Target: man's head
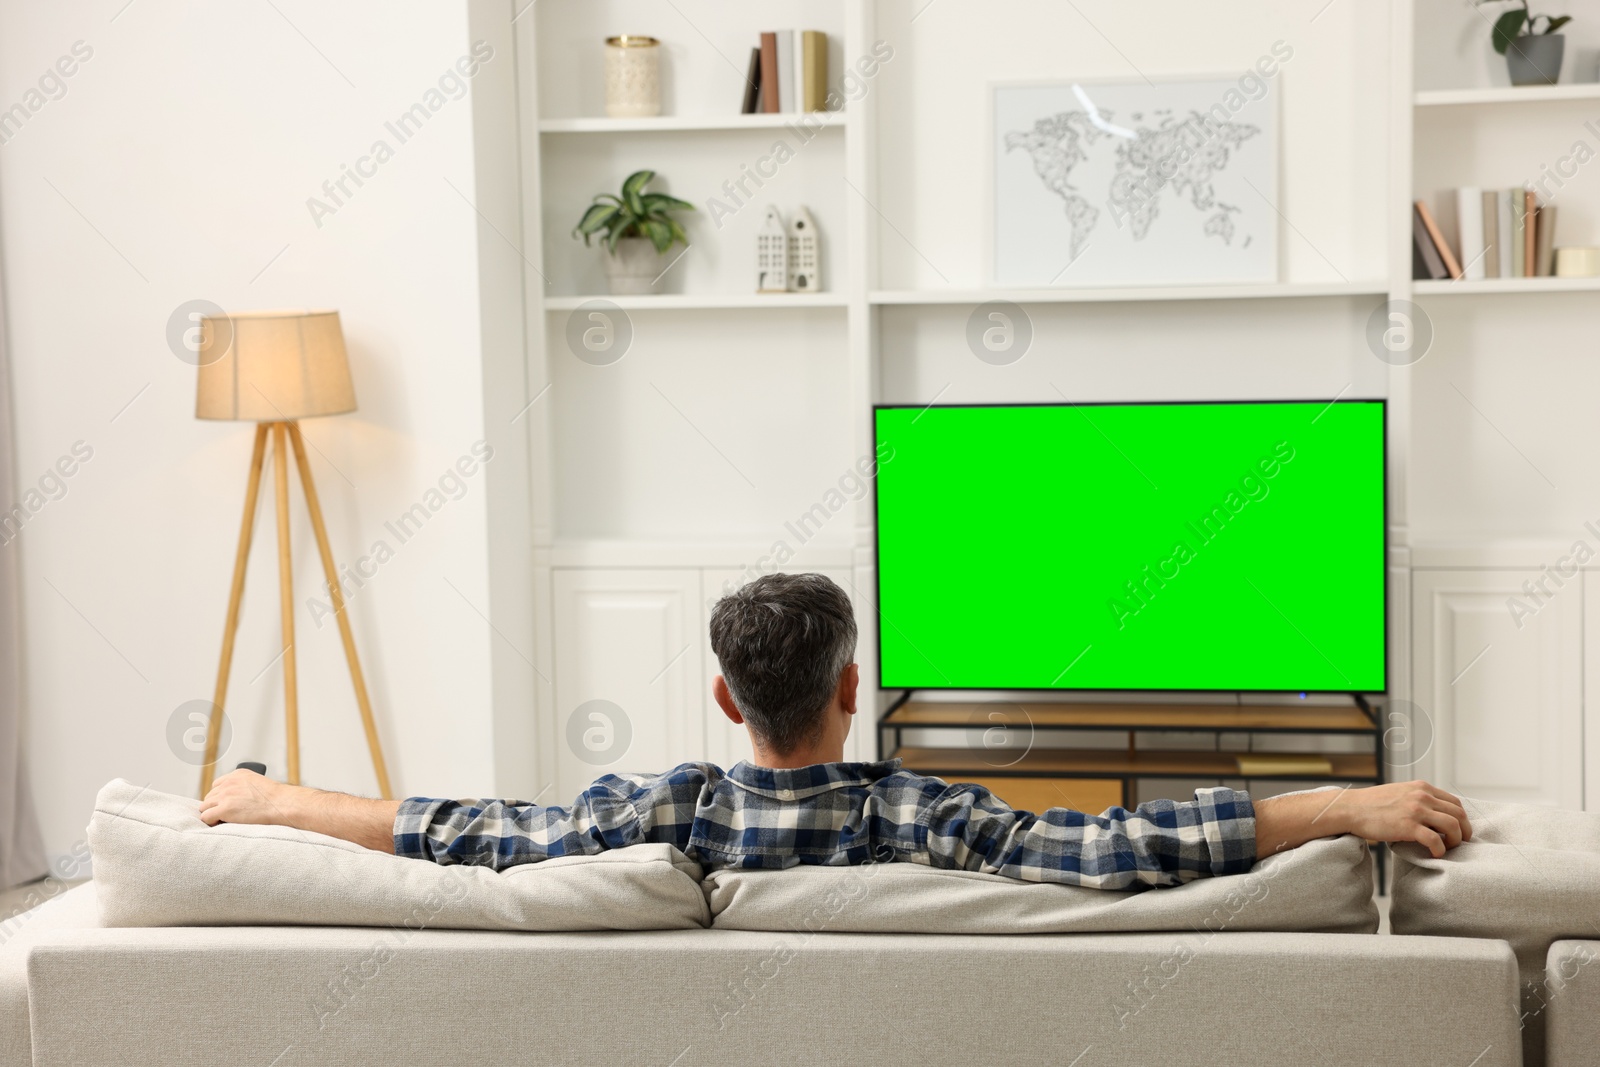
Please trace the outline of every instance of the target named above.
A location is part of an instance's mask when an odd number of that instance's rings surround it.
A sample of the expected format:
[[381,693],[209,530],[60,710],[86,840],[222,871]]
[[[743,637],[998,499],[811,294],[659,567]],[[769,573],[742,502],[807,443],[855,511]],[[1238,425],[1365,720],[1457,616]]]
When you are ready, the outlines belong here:
[[709,635],[732,703],[760,747],[780,756],[811,749],[823,742],[831,727],[828,714],[838,696],[854,712],[854,657],[858,632],[849,598],[835,583],[820,574],[766,575],[721,598],[713,610]]

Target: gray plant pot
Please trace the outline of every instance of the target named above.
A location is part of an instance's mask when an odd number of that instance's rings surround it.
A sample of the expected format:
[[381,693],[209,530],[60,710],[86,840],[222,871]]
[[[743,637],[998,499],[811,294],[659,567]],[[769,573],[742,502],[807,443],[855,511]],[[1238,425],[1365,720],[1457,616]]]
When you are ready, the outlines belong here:
[[656,251],[652,242],[646,238],[630,237],[617,240],[615,253],[605,256],[605,266],[610,292],[614,295],[647,295],[657,291],[653,283],[666,267],[668,259]]
[[1559,33],[1517,37],[1509,43],[1506,54],[1510,80],[1513,85],[1552,85],[1557,83],[1564,57],[1564,36]]

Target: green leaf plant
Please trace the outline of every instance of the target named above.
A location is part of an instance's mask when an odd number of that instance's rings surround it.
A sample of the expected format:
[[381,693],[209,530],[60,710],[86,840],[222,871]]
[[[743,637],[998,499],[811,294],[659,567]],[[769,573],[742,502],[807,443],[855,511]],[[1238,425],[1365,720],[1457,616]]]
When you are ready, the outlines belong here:
[[[1503,56],[1506,52],[1512,41],[1520,37],[1553,34],[1571,21],[1572,16],[1534,15],[1531,11],[1526,0],[1516,0],[1517,5],[1505,12],[1494,22],[1492,30],[1492,43],[1495,51]],[[1508,0],[1476,0],[1477,4],[1504,3]],[[1538,26],[1542,19],[1543,27]]]
[[694,205],[665,194],[644,192],[645,188],[657,174],[652,170],[639,170],[628,176],[623,183],[620,195],[598,194],[573,231],[573,238],[582,237],[587,248],[591,237],[599,234],[609,253],[614,254],[617,242],[624,237],[642,237],[650,240],[658,253],[664,253],[676,242],[688,243],[686,232],[670,212],[695,210]]

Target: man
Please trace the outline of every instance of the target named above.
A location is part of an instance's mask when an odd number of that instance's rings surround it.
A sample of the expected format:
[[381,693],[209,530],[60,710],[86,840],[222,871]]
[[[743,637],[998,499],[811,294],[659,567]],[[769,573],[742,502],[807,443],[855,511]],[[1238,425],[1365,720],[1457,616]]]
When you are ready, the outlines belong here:
[[749,732],[754,758],[727,770],[690,762],[661,775],[605,775],[565,809],[505,800],[373,800],[278,783],[246,770],[220,777],[201,805],[205,822],[274,823],[335,836],[381,851],[447,864],[483,864],[499,869],[556,856],[597,852],[645,842],[669,842],[710,869],[901,861],[1109,889],[1176,885],[1197,877],[1242,873],[1262,856],[1321,837],[1352,833],[1378,841],[1419,841],[1437,857],[1472,834],[1460,800],[1423,782],[1280,796],[1254,801],[1244,792],[1222,787],[1197,790],[1194,802],[1157,801],[1096,816],[1056,807],[1037,814],[1013,809],[981,786],[952,784],[899,769],[899,762],[846,763],[842,754],[857,708],[856,628],[849,599],[823,575],[762,576],[718,602],[711,617],[711,642],[723,672],[714,681],[714,697],[726,716]]

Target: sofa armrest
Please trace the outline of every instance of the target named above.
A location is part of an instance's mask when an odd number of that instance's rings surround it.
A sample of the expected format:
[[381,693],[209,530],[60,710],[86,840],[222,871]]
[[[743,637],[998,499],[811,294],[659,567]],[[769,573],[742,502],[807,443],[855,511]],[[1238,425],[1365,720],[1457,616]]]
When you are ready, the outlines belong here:
[[1552,1065],[1581,1062],[1592,1057],[1600,1046],[1600,940],[1562,940],[1553,942],[1548,952],[1543,982],[1535,989],[1525,990],[1525,1008],[1530,1013],[1542,1011],[1545,1017],[1545,1062]]

